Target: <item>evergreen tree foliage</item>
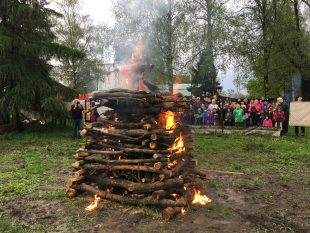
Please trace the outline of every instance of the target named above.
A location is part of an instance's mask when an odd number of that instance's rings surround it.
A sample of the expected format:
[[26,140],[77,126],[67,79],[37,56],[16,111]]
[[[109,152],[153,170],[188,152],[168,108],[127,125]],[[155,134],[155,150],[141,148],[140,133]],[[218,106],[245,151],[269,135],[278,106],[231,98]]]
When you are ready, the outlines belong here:
[[64,105],[61,101],[73,97],[74,91],[67,88],[54,80],[50,76],[50,72],[52,67],[50,60],[66,57],[79,57],[83,55],[80,52],[69,47],[61,45],[55,42],[56,38],[51,29],[52,25],[50,18],[51,15],[56,15],[55,11],[48,9],[46,1],[32,0],[0,0],[0,107],[2,115],[11,115],[11,117],[20,127],[21,115],[21,111],[32,111],[47,115],[48,113],[54,116],[62,116],[66,109]]

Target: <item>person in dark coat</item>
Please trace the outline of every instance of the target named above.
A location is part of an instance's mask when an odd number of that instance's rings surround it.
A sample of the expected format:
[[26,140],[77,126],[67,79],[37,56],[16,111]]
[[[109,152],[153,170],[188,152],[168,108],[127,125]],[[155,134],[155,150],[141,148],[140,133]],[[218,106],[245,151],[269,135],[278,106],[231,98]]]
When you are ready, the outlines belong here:
[[80,128],[81,130],[83,115],[82,117],[83,111],[83,107],[79,101],[75,101],[77,102],[71,106],[71,113],[74,124],[74,127],[73,138],[79,138],[80,135],[79,134]]

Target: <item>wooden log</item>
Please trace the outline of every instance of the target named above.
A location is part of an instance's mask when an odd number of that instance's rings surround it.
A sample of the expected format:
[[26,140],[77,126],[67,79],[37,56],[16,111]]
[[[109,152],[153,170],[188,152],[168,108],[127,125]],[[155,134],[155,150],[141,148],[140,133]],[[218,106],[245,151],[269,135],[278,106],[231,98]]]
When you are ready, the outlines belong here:
[[154,168],[158,170],[164,169],[163,168],[163,163],[162,162],[158,162],[154,164]]
[[143,127],[144,130],[150,131],[153,127],[151,124],[144,124]]
[[[153,153],[153,158],[156,159],[160,159],[169,158],[170,161],[179,160],[180,160],[186,157],[186,156],[190,156],[190,154],[188,153],[179,153],[165,154],[155,153],[154,155]],[[174,150],[173,152],[175,152]]]
[[81,160],[82,161],[77,161],[72,164],[71,167],[73,167],[75,169],[80,169],[85,163],[85,162]]
[[168,198],[170,197],[170,193],[168,191],[164,190],[156,190],[158,191],[154,191],[152,194],[152,198],[157,199],[155,200],[165,199],[163,198]]
[[157,147],[157,143],[155,142],[150,142],[149,147],[151,148],[149,149],[155,150]]
[[139,183],[128,181],[129,180],[119,179],[102,178],[98,177],[90,176],[85,178],[85,180],[95,183],[101,187],[117,187],[125,189],[133,193],[151,193],[158,190],[172,190],[170,189],[176,190],[184,187],[184,183],[183,179],[178,178],[172,179],[168,179],[163,182],[145,183]]
[[80,158],[81,157],[86,157],[96,154],[102,155],[107,157],[112,156],[120,156],[124,155],[124,152],[120,151],[111,151],[95,150],[89,150],[81,149],[77,151],[77,152]]
[[150,139],[145,139],[147,140],[143,140],[141,144],[143,147],[147,146],[147,144],[148,146],[151,141]]
[[102,119],[101,118],[99,122],[90,124],[86,129],[90,129],[96,127],[94,128],[102,127],[106,128],[107,125],[109,125],[115,128],[116,129],[138,129],[142,127],[145,124],[147,123],[140,123],[124,122],[119,122]]
[[170,173],[170,176],[166,176],[166,178],[175,177],[179,176],[182,172],[185,167],[188,163],[189,162],[188,159],[184,158],[186,159],[182,159],[172,171],[172,173]]
[[70,189],[67,189],[65,194],[67,198],[73,198],[78,196],[79,192],[79,191],[73,188],[68,188]]
[[156,133],[152,133],[150,139],[153,141],[157,141],[158,137]]
[[169,178],[173,176],[173,172],[165,169],[158,170],[153,167],[136,165],[110,165],[92,164],[86,164],[82,166],[83,169],[89,171],[89,170],[98,171],[136,171],[154,173],[161,174],[165,175],[166,178]]
[[170,156],[170,154],[163,154],[155,153],[154,155],[153,153],[153,158],[156,159],[169,158]]
[[83,160],[89,163],[95,163],[104,164],[117,165],[142,164],[151,164],[159,162],[166,162],[169,160],[164,158],[158,159],[124,159],[114,160],[104,159],[100,157],[96,156],[91,156],[84,158],[85,159]]
[[138,141],[138,139],[122,134],[122,132],[121,130],[111,129],[101,128],[103,129],[97,128],[91,128],[93,129],[83,130],[81,131],[81,135],[83,136],[87,135],[91,135],[90,136],[98,134],[99,135],[103,135],[112,138],[122,139],[123,141],[130,142],[134,142]]
[[188,203],[183,199],[177,201],[167,200],[169,199],[155,200],[150,197],[142,199],[138,199],[126,197],[102,191],[102,190],[98,189],[86,184],[82,184],[77,187],[80,191],[92,193],[94,195],[96,194],[103,199],[124,204],[139,205],[151,206],[172,207],[183,207],[187,206]]
[[66,184],[67,189],[74,188],[78,183],[82,183],[83,180],[84,182],[85,176],[78,176],[74,175],[72,176],[68,179],[68,180]]
[[132,149],[126,148],[122,150],[125,152],[123,153],[127,153],[144,154],[150,155],[159,154],[168,154],[172,151],[168,150],[157,150],[141,149]]

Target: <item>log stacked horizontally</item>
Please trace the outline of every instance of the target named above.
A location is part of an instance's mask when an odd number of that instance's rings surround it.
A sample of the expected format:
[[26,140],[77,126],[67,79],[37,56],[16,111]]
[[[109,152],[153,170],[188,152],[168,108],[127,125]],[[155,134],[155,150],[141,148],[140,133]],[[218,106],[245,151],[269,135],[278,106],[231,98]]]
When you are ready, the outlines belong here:
[[[107,92],[98,92],[93,95],[93,100],[100,101],[100,106],[111,108],[105,114],[105,118],[86,126],[81,134],[87,136],[87,141],[77,152],[75,156],[76,162],[72,164],[73,174],[68,180],[66,194],[70,199],[82,193],[88,193],[98,196],[103,199],[126,204],[139,205],[159,206],[164,209],[163,216],[169,218],[180,213],[193,202],[197,193],[205,194],[200,180],[201,174],[196,169],[196,163],[191,153],[191,136],[189,128],[181,124],[179,118],[188,105],[184,96],[155,93],[138,92],[125,90],[112,90]],[[174,124],[168,124],[169,119]],[[172,116],[166,113],[174,114]]]

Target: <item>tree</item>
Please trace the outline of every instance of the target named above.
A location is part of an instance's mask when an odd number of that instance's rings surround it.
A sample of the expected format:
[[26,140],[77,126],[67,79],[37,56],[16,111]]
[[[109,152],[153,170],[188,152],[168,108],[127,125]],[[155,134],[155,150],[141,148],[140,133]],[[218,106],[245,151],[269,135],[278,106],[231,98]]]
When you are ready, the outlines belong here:
[[294,1],[286,0],[282,1],[270,0],[253,0],[245,2],[247,3],[237,16],[236,25],[235,41],[237,45],[235,51],[237,55],[235,58],[241,62],[242,66],[251,68],[253,75],[248,86],[249,92],[253,95],[262,94],[267,97],[276,97],[290,91],[292,87],[292,80],[296,73],[301,74],[304,78],[309,72],[309,34],[305,30],[305,24],[301,15],[298,11],[298,1]]
[[14,0],[2,0],[0,4],[0,88],[0,114],[10,114],[20,130],[21,126],[21,111],[35,111],[44,115],[48,114],[54,116],[62,117],[66,113],[64,104],[60,101],[74,94],[72,90],[65,87],[52,79],[50,73],[52,66],[50,62],[51,58],[77,57],[81,57],[82,53],[67,46],[61,45],[55,42],[56,38],[51,29],[52,25],[50,18],[51,14],[56,15],[56,12],[48,9],[45,1],[27,0],[22,1]]
[[103,45],[102,44],[103,39],[101,37],[105,27],[103,26],[94,26],[88,15],[79,15],[79,0],[61,0],[58,4],[62,17],[57,19],[56,33],[61,43],[80,50],[84,52],[86,56],[82,58],[66,58],[61,60],[61,62],[55,71],[55,76],[69,86],[81,92],[88,92],[96,89],[96,83],[102,78],[105,73],[102,60],[104,49],[98,47]]
[[186,3],[189,13],[189,19],[191,19],[191,24],[195,33],[192,34],[192,39],[194,42],[194,51],[192,56],[194,65],[194,69],[197,72],[193,72],[192,84],[195,88],[199,87],[203,93],[215,94],[222,89],[217,78],[218,69],[225,68],[226,62],[224,57],[228,55],[227,50],[227,44],[228,42],[230,22],[228,20],[229,16],[226,10],[225,2],[210,0],[196,0],[194,1],[187,1]]

